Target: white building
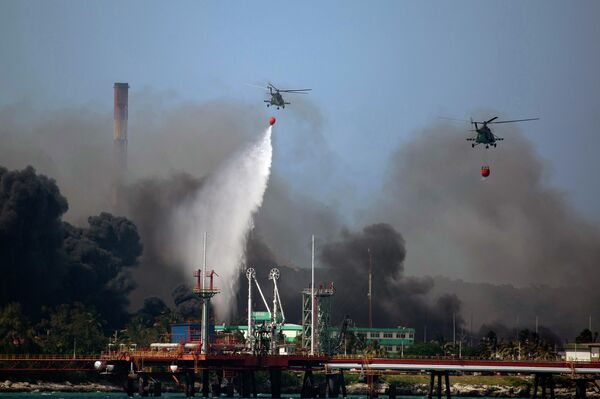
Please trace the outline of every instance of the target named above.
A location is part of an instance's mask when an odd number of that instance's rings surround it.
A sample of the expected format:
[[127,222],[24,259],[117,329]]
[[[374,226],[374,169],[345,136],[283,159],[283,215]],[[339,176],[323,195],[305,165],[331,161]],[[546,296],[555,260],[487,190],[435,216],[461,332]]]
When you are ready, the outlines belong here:
[[580,361],[585,362],[596,361],[600,361],[600,343],[571,343],[565,345],[563,359],[567,361]]

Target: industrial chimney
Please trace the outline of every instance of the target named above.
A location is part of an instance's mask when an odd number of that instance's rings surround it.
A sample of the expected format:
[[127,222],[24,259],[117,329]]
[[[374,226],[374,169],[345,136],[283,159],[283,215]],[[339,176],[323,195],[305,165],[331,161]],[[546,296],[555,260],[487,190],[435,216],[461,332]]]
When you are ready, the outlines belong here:
[[113,208],[118,209],[120,205],[120,190],[123,182],[127,167],[127,146],[128,140],[127,136],[128,116],[128,91],[129,87],[128,83],[114,83],[114,108],[113,131],[114,154],[113,197]]
[[113,133],[114,146],[118,172],[123,173],[126,168],[127,140],[128,108],[128,91],[129,87],[128,83],[114,83],[114,110]]

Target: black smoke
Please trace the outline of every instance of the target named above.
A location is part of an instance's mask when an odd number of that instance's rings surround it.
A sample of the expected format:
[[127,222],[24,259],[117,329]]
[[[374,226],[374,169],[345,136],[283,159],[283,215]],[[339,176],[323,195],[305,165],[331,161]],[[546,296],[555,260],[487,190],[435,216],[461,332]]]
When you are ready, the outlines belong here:
[[382,223],[366,226],[360,231],[343,230],[336,241],[324,244],[320,253],[320,259],[323,263],[323,272],[327,279],[335,283],[336,291],[333,307],[341,314],[348,314],[359,325],[364,326],[368,325],[368,277],[369,263],[372,263],[372,285],[373,325],[380,327],[411,326],[422,332],[426,328],[430,337],[439,336],[448,339],[452,333],[453,314],[459,328],[462,322],[460,315],[460,302],[455,295],[441,295],[431,302],[428,295],[433,285],[431,278],[409,277],[405,275],[404,264],[407,253],[403,236],[389,224]]
[[0,281],[0,305],[13,301],[22,303],[27,312],[38,312],[40,304],[47,300],[52,300],[60,291],[62,282],[67,272],[61,250],[63,239],[63,229],[61,218],[68,208],[67,200],[61,195],[55,182],[45,176],[37,176],[32,166],[20,171],[10,171],[0,166],[0,254],[2,274]]
[[[336,290],[332,300],[332,323],[338,326],[347,314],[357,326],[368,326],[368,273],[370,252],[373,269],[373,325],[377,327],[409,326],[417,329],[418,339],[422,339],[425,328],[429,338],[449,339],[452,335],[453,315],[455,316],[457,329],[461,328],[463,321],[460,315],[460,302],[455,295],[440,295],[432,299],[430,294],[433,284],[432,278],[420,278],[405,276],[404,269],[406,251],[403,237],[391,226],[383,223],[366,226],[360,231],[341,230],[335,239],[325,242],[317,241],[317,275],[316,286],[328,286],[332,281]],[[286,265],[256,232],[248,239],[247,254],[247,263],[256,269],[257,277],[266,294],[269,305],[272,298],[271,285],[267,278],[269,270],[277,266],[282,273],[278,282],[288,321],[300,324],[301,296],[302,289],[310,287],[310,269],[304,267],[300,268]],[[247,279],[240,274],[240,291],[238,295],[238,312],[246,312]],[[256,310],[264,307],[260,298],[255,293],[253,306]],[[305,249],[310,255],[310,243],[307,239]]]
[[0,297],[0,307],[12,302],[19,302],[27,314],[34,318],[39,316],[42,307],[65,303],[80,302],[95,307],[109,327],[121,326],[127,319],[128,296],[135,285],[128,271],[136,266],[142,249],[136,227],[129,220],[106,213],[90,217],[86,228],[75,227],[61,220],[68,207],[67,201],[60,193],[55,181],[43,175],[38,175],[31,166],[22,170],[10,171],[0,167],[0,256],[3,274]]

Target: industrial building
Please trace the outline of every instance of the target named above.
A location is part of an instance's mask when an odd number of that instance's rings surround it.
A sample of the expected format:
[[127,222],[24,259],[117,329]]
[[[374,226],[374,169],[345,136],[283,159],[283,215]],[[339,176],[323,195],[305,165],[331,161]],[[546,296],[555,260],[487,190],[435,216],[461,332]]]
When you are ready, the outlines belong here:
[[583,361],[587,362],[594,361],[600,361],[600,343],[569,343],[564,345],[564,350],[563,359],[567,361]]
[[349,327],[348,331],[364,342],[368,345],[377,342],[378,345],[385,348],[386,352],[391,353],[401,353],[403,349],[413,344],[414,344],[415,328],[401,327],[400,326],[395,328],[377,328]]

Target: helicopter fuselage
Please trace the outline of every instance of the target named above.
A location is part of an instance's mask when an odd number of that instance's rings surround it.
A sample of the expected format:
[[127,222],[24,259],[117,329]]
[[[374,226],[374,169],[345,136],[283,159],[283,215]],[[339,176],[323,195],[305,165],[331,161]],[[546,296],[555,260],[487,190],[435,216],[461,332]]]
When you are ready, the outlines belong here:
[[287,102],[286,102],[281,94],[282,93],[270,91],[270,99],[265,101],[267,104],[267,106],[273,105],[273,106],[286,108],[284,106],[291,103]]
[[494,135],[489,127],[485,123],[480,127],[477,126],[477,123],[475,123],[476,127],[475,131],[477,132],[476,136],[471,138],[467,138],[467,141],[472,141],[472,148],[479,144],[483,144],[487,149],[490,146],[497,147],[497,141],[503,140],[503,138],[498,137]]
[[476,130],[477,134],[477,136],[475,140],[476,143],[481,144],[491,144],[495,143],[496,139],[490,128],[486,126],[484,126]]

